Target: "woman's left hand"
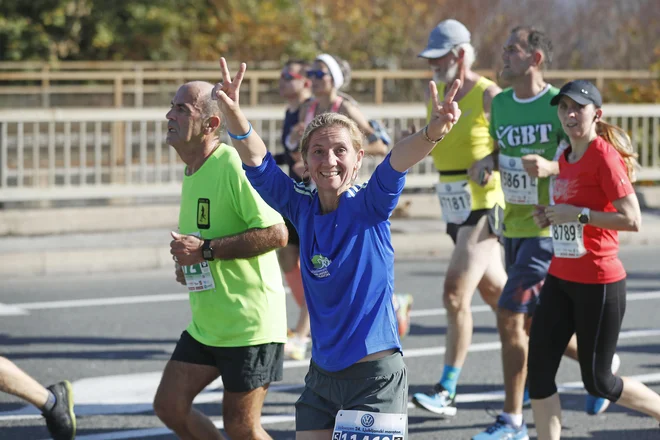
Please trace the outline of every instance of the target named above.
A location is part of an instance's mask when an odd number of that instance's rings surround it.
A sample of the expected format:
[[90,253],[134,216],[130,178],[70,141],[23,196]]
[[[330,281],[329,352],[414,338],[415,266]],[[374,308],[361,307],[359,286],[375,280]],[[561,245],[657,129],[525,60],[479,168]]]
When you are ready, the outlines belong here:
[[429,81],[429,89],[432,100],[432,111],[428,126],[428,136],[433,139],[439,139],[447,134],[458,120],[461,114],[458,103],[454,102],[454,98],[460,88],[461,84],[461,80],[455,80],[450,89],[446,93],[445,98],[441,103],[439,100],[437,88],[434,81]]
[[545,207],[545,215],[548,220],[554,225],[566,223],[577,222],[578,215],[582,212],[582,208],[571,205],[565,204],[559,204]]

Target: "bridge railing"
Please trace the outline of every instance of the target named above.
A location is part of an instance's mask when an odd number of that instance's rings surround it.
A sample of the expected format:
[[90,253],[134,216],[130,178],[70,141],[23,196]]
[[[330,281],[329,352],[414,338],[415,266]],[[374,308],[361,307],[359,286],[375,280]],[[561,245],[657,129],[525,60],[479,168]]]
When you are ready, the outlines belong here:
[[[0,202],[75,199],[103,199],[120,197],[178,196],[184,167],[174,149],[165,144],[167,108],[147,109],[86,109],[36,109],[0,110]],[[607,120],[624,128],[631,136],[642,167],[638,177],[642,180],[660,180],[660,105],[606,105],[603,110]],[[395,140],[412,123],[421,128],[425,120],[425,108],[421,105],[400,104],[380,106],[366,105],[362,107],[367,117],[382,120]],[[276,153],[281,151],[280,138],[283,110],[281,106],[245,108],[246,114],[265,141],[270,151]],[[407,182],[407,188],[431,188],[437,177],[431,158],[427,158],[411,170]],[[366,158],[360,178],[366,180],[380,159],[376,158]]]

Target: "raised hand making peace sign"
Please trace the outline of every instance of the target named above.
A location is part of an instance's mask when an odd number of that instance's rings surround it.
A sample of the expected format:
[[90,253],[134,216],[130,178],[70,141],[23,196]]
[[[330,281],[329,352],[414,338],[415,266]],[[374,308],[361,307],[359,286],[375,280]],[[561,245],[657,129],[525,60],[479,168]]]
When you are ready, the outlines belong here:
[[461,111],[454,99],[461,85],[461,81],[456,79],[446,94],[445,99],[440,102],[436,85],[433,81],[429,81],[429,89],[432,102],[431,113],[428,125],[422,130],[398,142],[392,150],[390,161],[393,168],[398,171],[405,171],[425,158],[442,138],[450,131],[461,115]]
[[454,99],[461,85],[461,80],[455,80],[446,94],[444,100],[440,102],[436,85],[434,81],[429,81],[429,90],[432,101],[431,114],[427,130],[427,135],[432,139],[439,139],[447,134],[458,120],[461,114],[458,104]]
[[213,89],[212,95],[213,99],[218,99],[221,111],[225,114],[231,111],[235,111],[239,106],[239,100],[240,88],[247,67],[245,63],[241,63],[240,67],[233,80],[232,81],[226,60],[223,56],[220,60],[220,66],[223,78],[222,82],[216,83]]

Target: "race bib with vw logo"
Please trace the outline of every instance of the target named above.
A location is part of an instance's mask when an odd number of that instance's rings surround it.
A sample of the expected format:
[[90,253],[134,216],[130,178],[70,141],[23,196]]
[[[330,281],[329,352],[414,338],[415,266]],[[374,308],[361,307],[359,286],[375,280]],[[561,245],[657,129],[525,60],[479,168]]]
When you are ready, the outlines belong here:
[[467,180],[462,180],[455,182],[440,182],[435,185],[436,191],[440,202],[443,219],[446,223],[463,224],[468,218],[471,212],[472,202],[470,186]]
[[584,244],[584,225],[573,221],[572,223],[553,225],[551,230],[554,250],[554,256],[562,258],[579,258],[586,254],[586,250]]
[[533,205],[538,204],[538,179],[529,175],[523,167],[521,158],[508,156],[500,153],[499,160],[499,166],[501,178],[501,184],[505,197],[507,203],[526,205]]
[[332,440],[404,440],[407,427],[407,415],[403,414],[379,413],[375,413],[362,411],[342,410],[337,414]]

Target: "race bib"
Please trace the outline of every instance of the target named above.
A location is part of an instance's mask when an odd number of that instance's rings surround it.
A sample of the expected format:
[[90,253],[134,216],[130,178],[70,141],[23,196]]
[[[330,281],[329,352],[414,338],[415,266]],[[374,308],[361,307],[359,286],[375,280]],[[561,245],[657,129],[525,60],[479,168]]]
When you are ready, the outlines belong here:
[[185,277],[187,287],[190,292],[194,292],[214,289],[215,286],[208,262],[204,260],[204,262],[188,266],[181,266]]
[[472,202],[470,186],[467,180],[463,180],[455,182],[436,183],[435,188],[440,202],[443,219],[446,223],[463,224],[468,218],[472,209]]
[[526,205],[534,205],[538,204],[538,179],[534,177],[529,176],[523,167],[521,158],[507,156],[500,153],[499,160],[499,167],[501,178],[501,184],[505,197],[507,203]]
[[337,415],[335,425],[333,432],[332,440],[404,440],[407,426],[407,415],[403,414],[379,413],[375,413],[362,411],[342,410]]
[[582,224],[575,222],[556,225],[552,225],[551,229],[553,242],[554,254],[556,257],[565,258],[579,258],[586,254],[586,250],[584,245],[583,226]]

